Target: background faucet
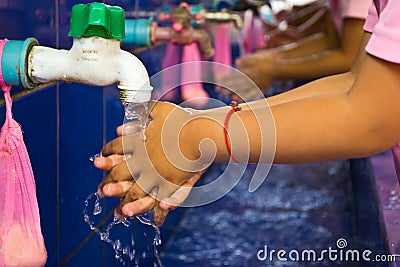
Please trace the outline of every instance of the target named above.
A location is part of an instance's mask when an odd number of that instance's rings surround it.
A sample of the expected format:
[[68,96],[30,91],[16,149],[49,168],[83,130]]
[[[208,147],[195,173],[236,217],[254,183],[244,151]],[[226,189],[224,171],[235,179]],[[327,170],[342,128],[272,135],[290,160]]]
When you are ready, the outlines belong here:
[[73,44],[70,50],[59,50],[38,45],[37,39],[31,38],[24,41],[8,41],[2,55],[7,59],[2,61],[2,71],[6,83],[12,85],[21,85],[27,88],[33,88],[36,84],[57,81],[74,82],[97,86],[104,86],[117,83],[122,101],[140,103],[150,101],[152,89],[149,80],[147,70],[139,59],[131,53],[120,49],[120,40],[125,38],[124,13],[122,8],[94,2],[90,4],[78,4],[72,7],[71,22],[69,36],[73,37]]

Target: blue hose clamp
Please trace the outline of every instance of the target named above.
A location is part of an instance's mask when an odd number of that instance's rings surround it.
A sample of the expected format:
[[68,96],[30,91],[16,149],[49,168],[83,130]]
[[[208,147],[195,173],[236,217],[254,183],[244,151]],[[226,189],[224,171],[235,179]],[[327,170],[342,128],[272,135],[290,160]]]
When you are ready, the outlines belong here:
[[203,5],[199,4],[197,5],[192,5],[190,11],[191,14],[194,15],[201,12],[204,8]]
[[34,46],[39,45],[38,41],[34,38],[28,38],[24,41],[14,40],[9,40],[6,44],[3,51],[1,64],[2,68],[2,73],[6,84],[11,85],[21,85],[25,88],[31,89],[36,85],[30,78],[28,74],[28,57],[31,50]]
[[121,42],[123,44],[133,44],[139,46],[145,46],[150,47],[151,45],[151,29],[153,21],[153,19],[149,18],[151,19],[135,19],[137,20],[130,19],[126,19],[125,22],[125,35],[126,35],[125,39],[122,39]]

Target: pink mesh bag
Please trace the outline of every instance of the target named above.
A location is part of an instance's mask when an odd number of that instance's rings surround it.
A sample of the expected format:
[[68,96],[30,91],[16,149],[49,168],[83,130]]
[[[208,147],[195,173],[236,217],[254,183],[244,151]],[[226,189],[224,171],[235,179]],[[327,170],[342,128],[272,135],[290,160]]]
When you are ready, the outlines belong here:
[[[23,139],[22,132],[20,126],[12,117],[11,109],[12,105],[10,94],[10,87],[5,84],[2,74],[0,65],[0,84],[4,92],[4,96],[6,103],[6,119],[0,134],[0,267],[31,267],[44,266],[47,259],[47,254],[40,226],[39,210],[36,195],[36,187],[29,157]],[[7,40],[0,40],[0,63],[3,49]]]

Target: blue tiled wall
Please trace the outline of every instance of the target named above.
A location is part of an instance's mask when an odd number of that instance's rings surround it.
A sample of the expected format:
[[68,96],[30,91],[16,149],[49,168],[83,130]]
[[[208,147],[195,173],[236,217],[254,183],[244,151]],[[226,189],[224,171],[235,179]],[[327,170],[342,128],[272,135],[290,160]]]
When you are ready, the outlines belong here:
[[[41,217],[42,230],[45,240],[48,253],[48,260],[46,266],[122,266],[114,259],[111,247],[102,243],[97,235],[92,235],[88,226],[83,220],[84,199],[95,190],[105,174],[93,167],[87,157],[98,152],[105,142],[115,138],[115,128],[123,122],[123,113],[116,86],[101,88],[75,84],[59,83],[38,92],[19,99],[14,102],[13,111],[15,119],[22,125],[25,141],[31,158],[37,185],[37,193]],[[23,40],[28,37],[36,37],[41,45],[58,48],[69,49],[73,40],[68,36],[70,12],[72,6],[77,3],[93,2],[92,1],[62,0],[0,0],[0,38]],[[159,57],[156,49],[154,54],[146,53],[139,55],[152,74],[160,70]],[[128,10],[134,10],[135,1],[102,1],[108,4],[117,4]],[[154,7],[155,1],[150,2],[142,0],[138,2],[140,8]],[[0,125],[4,122],[5,107],[0,105]],[[163,234],[164,238],[172,228],[167,226]],[[11,93],[15,93],[24,89],[15,87]],[[169,222],[177,219],[170,216]],[[157,1],[159,6],[164,1]],[[178,211],[175,216],[180,216]]]

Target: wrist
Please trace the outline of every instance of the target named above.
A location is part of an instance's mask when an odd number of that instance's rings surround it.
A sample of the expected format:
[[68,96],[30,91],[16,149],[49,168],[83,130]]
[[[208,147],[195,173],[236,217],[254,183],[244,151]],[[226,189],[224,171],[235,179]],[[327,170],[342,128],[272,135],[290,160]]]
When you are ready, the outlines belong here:
[[180,141],[181,150],[184,156],[191,160],[195,160],[202,158],[202,164],[210,164],[213,162],[227,162],[229,159],[229,155],[226,149],[224,141],[224,133],[223,122],[226,115],[231,108],[227,107],[225,108],[221,108],[212,112],[208,111],[202,111],[191,114],[190,118],[181,131]]
[[[213,162],[229,162],[231,158],[235,162],[247,161],[248,153],[241,153],[244,151],[248,152],[249,145],[246,130],[244,123],[240,117],[238,109],[233,112],[232,107],[228,106],[211,112],[209,110],[191,114],[190,120],[186,123],[181,133],[180,142],[182,154],[190,160],[202,159],[202,164],[209,164]],[[250,107],[244,106],[245,110]]]
[[[210,148],[205,149],[204,147],[200,148],[202,141],[203,140],[210,138],[210,134],[205,130],[207,129],[215,127],[202,115],[198,113],[193,113],[190,117],[183,128],[180,135],[179,141],[181,150],[184,156],[188,159],[193,161],[197,160],[202,157],[210,158],[211,153]],[[200,161],[202,164],[206,163],[205,160]]]

